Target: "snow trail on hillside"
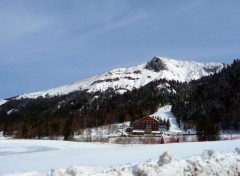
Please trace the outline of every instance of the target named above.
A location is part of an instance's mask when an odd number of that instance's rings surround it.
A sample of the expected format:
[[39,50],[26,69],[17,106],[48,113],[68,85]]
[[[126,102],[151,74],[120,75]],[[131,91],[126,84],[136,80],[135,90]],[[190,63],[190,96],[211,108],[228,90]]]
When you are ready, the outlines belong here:
[[178,126],[176,119],[176,118],[171,111],[172,106],[170,105],[166,105],[164,106],[159,108],[154,114],[150,115],[150,116],[154,116],[152,117],[158,118],[162,120],[166,120],[169,119],[171,125],[169,131],[169,132],[174,133],[178,133],[183,132]]

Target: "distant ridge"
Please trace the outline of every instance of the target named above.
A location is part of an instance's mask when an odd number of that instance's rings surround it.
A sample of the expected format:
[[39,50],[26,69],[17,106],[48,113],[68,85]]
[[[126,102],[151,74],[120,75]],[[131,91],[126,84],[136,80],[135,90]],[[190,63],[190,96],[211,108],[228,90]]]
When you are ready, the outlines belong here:
[[[100,75],[95,76],[91,78],[76,82],[72,84],[59,87],[43,91],[28,93],[16,97],[13,99],[30,98],[32,99],[40,97],[51,97],[59,95],[63,95],[79,90],[85,90],[89,92],[105,91],[108,89],[112,89],[117,92],[122,94],[127,91],[130,91],[135,88],[139,88],[145,85],[154,80],[162,79],[171,80],[177,80],[181,82],[188,82],[192,80],[196,80],[204,76],[207,76],[219,71],[224,68],[225,64],[212,62],[208,63],[203,63],[192,61],[182,61],[163,57],[159,57],[155,56],[150,60],[146,63],[141,64],[137,66],[126,68],[118,68],[105,73]],[[0,105],[5,103],[5,100],[1,100]]]

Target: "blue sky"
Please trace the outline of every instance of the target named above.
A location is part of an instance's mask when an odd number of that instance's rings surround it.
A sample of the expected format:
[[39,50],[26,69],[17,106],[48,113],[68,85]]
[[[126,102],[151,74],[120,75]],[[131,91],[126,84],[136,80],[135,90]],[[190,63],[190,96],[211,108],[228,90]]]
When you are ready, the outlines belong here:
[[205,62],[209,61],[231,63],[233,59],[240,58],[240,0],[197,0],[193,1],[189,0],[89,0],[10,0],[0,0],[0,98],[6,98],[29,92],[43,90],[67,84],[105,72],[115,68],[133,66],[143,63],[155,56],[160,56],[172,58]]

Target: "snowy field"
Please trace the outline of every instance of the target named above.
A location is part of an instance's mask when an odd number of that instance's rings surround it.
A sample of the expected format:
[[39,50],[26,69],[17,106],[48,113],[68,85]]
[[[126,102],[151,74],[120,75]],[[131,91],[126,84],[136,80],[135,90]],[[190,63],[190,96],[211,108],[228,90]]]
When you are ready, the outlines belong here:
[[[190,175],[193,173],[200,173],[200,175],[215,175],[212,173],[220,173],[220,175],[233,175],[238,172],[240,173],[240,156],[239,152],[240,140],[211,142],[189,143],[162,144],[150,145],[123,145],[96,143],[85,143],[60,141],[38,140],[0,140],[0,176],[14,176],[18,175],[25,176],[44,176],[49,175],[53,176],[68,175],[115,175],[176,175]],[[162,155],[165,151],[169,152]],[[206,148],[208,151],[203,152]]]

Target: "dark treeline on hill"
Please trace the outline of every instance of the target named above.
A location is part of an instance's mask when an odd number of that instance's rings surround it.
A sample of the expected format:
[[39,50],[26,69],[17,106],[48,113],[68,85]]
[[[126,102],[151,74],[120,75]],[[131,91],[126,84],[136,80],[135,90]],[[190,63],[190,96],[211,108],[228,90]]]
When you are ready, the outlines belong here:
[[195,81],[191,81],[188,85],[184,92],[185,94],[178,93],[177,96],[176,101],[173,102],[172,112],[175,114],[179,121],[194,123],[200,138],[206,139],[210,139],[216,135],[219,130],[240,130],[240,60],[235,60],[230,66],[225,67],[222,71],[211,76],[205,77]]
[[157,88],[159,84],[174,84],[174,82],[169,82],[165,80],[158,80],[147,85],[139,89],[127,92],[123,95],[115,93],[113,89],[110,89],[104,92],[88,93],[85,91],[79,91],[71,93],[67,95],[44,98],[40,97],[36,99],[30,99],[12,100],[0,107],[0,131],[3,130],[5,135],[11,135],[14,133],[15,136],[21,138],[32,138],[48,136],[51,137],[62,135],[67,139],[74,133],[72,132],[89,127],[96,127],[101,125],[127,121],[134,121],[144,116],[156,111],[159,106],[166,104],[174,99],[174,95],[170,90],[172,88],[167,89]]
[[173,104],[172,111],[176,116],[180,126],[183,124],[186,129],[188,125],[196,127],[199,137],[204,140],[211,140],[215,139],[220,129],[227,130],[239,130],[240,109],[239,105],[240,89],[240,61],[235,60],[233,64],[225,68],[219,73],[188,83],[181,83],[177,81],[168,81],[164,79],[154,81],[138,89],[121,94],[114,93],[117,90],[109,89],[104,92],[89,93],[86,91],[78,91],[65,95],[45,98],[41,97],[34,99],[25,99],[17,100],[13,99],[0,106],[0,131],[4,131],[4,135],[14,135],[18,138],[41,138],[47,136],[51,138],[56,136],[63,135],[66,140],[71,138],[74,132],[90,127],[96,127],[101,125],[127,121],[134,121],[146,115],[152,114],[161,106],[168,104]]

